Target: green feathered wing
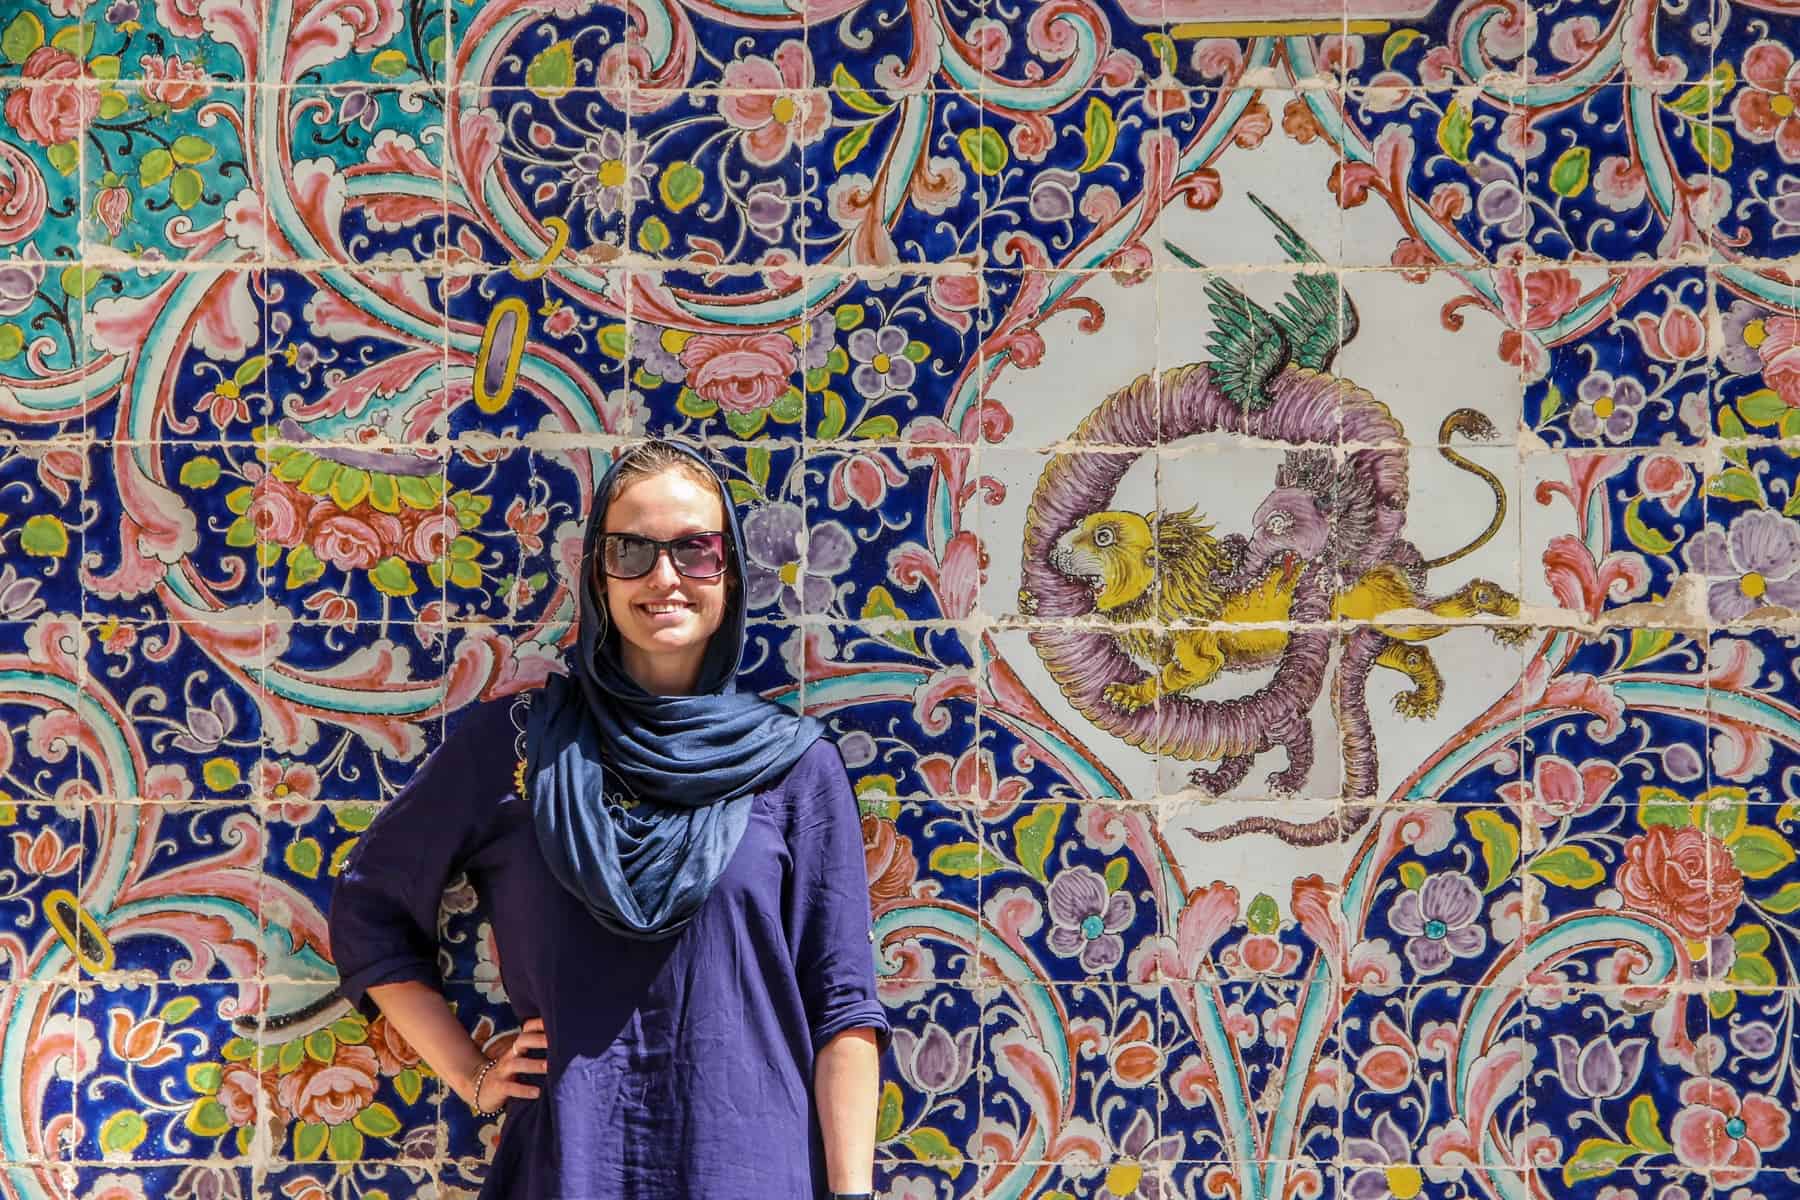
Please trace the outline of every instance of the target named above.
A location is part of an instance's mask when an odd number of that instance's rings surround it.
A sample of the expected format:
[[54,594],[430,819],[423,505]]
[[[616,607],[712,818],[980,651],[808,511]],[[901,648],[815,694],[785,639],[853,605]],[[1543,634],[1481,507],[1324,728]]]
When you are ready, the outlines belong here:
[[[1325,272],[1298,274],[1293,290],[1277,306],[1274,319],[1291,346],[1293,361],[1301,366],[1327,372],[1339,348],[1353,339],[1358,329],[1358,317],[1336,274]],[[1247,197],[1276,228],[1278,243],[1292,262],[1305,266],[1325,265],[1325,261],[1296,230],[1254,194]]]

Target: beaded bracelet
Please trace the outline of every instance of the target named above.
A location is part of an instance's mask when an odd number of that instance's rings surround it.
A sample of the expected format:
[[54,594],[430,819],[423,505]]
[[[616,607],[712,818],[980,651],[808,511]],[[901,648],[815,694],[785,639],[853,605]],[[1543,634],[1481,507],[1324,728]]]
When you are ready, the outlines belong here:
[[480,1089],[489,1071],[500,1061],[495,1058],[488,1058],[476,1074],[470,1100],[470,1106],[477,1117],[488,1118],[499,1115],[502,1109],[497,1107],[491,1110],[484,1110],[479,1105]]

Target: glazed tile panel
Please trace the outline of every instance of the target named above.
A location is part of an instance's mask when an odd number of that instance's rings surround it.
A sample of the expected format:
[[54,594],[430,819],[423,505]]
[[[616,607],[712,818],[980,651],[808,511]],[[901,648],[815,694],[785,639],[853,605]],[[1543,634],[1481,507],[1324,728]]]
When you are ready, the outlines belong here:
[[[828,720],[860,793],[883,996],[896,1029],[878,1112],[878,1190],[887,1198],[1752,1200],[1800,1189],[1797,811],[1800,569],[1800,16],[1788,0],[1046,0],[543,0],[9,0],[0,16],[0,1195],[28,1199],[472,1197],[495,1139],[391,1031],[338,1001],[324,918],[331,882],[358,835],[474,702],[541,681],[571,631],[570,577],[594,480],[628,437],[700,438],[719,451],[749,541],[752,638],[744,684]],[[514,1028],[480,896],[457,880],[442,906],[445,988],[481,1038]]]

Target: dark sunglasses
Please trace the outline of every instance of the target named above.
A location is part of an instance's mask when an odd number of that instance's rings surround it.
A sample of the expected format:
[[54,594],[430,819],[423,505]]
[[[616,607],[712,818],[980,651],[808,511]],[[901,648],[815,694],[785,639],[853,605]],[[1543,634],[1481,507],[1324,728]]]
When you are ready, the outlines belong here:
[[654,568],[660,555],[666,550],[675,569],[683,577],[701,579],[718,577],[726,568],[725,535],[721,532],[694,533],[667,540],[659,540],[628,533],[609,532],[602,535],[601,560],[603,569],[608,576],[621,579],[633,579],[643,576]]

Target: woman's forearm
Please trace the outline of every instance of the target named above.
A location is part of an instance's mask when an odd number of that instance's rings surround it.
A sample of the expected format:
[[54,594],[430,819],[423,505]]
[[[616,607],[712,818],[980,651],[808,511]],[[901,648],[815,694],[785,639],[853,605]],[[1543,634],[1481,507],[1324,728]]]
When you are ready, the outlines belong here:
[[848,1029],[830,1040],[817,1055],[814,1072],[814,1089],[823,1139],[829,1189],[835,1192],[872,1191],[873,1159],[879,1095],[879,1053],[874,1029]]
[[472,1090],[475,1076],[486,1060],[486,1056],[456,1017],[441,992],[422,982],[406,981],[373,986],[368,992],[390,1024],[438,1075],[464,1100],[473,1104]]

